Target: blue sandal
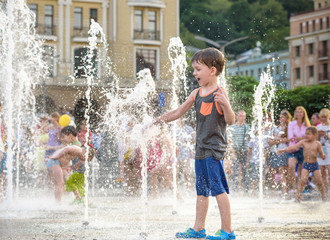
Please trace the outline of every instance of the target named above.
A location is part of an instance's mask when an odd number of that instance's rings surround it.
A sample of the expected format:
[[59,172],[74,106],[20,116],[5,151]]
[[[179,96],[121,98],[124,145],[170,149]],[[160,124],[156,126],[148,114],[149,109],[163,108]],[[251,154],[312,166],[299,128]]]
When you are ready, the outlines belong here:
[[206,236],[205,229],[204,229],[200,231],[198,231],[198,232],[191,228],[189,228],[184,232],[180,232],[176,233],[176,238],[205,238]]
[[236,237],[234,233],[235,232],[228,233],[220,229],[215,233],[215,235],[213,236],[209,235],[205,238],[207,239],[216,240],[227,240],[236,239]]

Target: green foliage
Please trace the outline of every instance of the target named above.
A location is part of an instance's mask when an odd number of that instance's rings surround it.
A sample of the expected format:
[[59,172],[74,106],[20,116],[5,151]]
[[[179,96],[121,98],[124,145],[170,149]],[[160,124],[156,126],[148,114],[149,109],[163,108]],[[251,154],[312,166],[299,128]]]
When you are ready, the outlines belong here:
[[181,40],[185,46],[193,46],[201,49],[206,47],[206,46],[205,42],[195,39],[195,35],[190,32],[189,31],[184,25],[181,21],[180,26],[180,36]]
[[306,110],[309,117],[311,117],[313,113],[319,112],[323,108],[329,108],[330,94],[330,85],[314,85],[310,86],[299,87],[291,90],[283,90],[277,91],[276,95],[277,95],[275,100],[279,112],[283,109],[287,109],[292,114],[297,106],[303,106]]
[[[309,117],[311,117],[313,113],[319,112],[323,108],[329,108],[330,98],[330,85],[314,85],[310,86],[299,87],[291,90],[287,90],[282,88],[277,88],[275,92],[275,96],[272,102],[274,113],[275,118],[278,119],[280,113],[283,109],[287,109],[293,116],[294,111],[297,106],[303,106],[306,110]],[[253,95],[255,91],[255,87],[258,85],[258,81],[251,77],[239,76],[234,76],[229,78],[228,78],[227,82],[229,90],[229,97],[234,111],[242,109],[246,111],[247,117],[251,119],[253,115],[252,110],[254,102],[254,98]]]
[[229,93],[229,97],[232,104],[232,107],[234,111],[243,110],[246,112],[248,118],[252,117],[252,109],[254,102],[254,97],[253,97],[255,86],[257,86],[258,82],[255,78],[251,77],[239,76],[234,76],[227,79],[228,89]]
[[249,39],[230,45],[226,48],[226,53],[231,54],[238,54],[255,46],[256,41],[261,41],[264,52],[284,50],[288,48],[288,43],[284,38],[289,35],[289,15],[303,11],[309,11],[313,9],[313,0],[202,0],[180,0],[180,19],[185,28],[182,29],[185,43],[190,43],[197,48],[198,43],[191,40],[193,35],[199,35],[217,41],[221,40],[230,41],[237,38],[249,35]]

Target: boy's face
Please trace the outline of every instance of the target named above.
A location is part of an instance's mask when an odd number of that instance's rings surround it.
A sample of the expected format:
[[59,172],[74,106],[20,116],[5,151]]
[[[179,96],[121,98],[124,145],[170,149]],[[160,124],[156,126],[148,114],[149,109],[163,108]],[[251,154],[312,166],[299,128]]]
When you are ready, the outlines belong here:
[[61,134],[61,138],[62,142],[66,143],[70,143],[71,141],[72,136],[71,138],[72,135],[70,133],[69,135]]
[[311,131],[307,130],[305,133],[306,138],[308,141],[312,141],[316,140],[317,136],[318,135],[314,135]]
[[210,68],[206,65],[202,63],[198,62],[194,62],[193,61],[192,66],[194,70],[193,74],[197,81],[200,86],[203,86],[209,83],[210,79],[210,77],[215,76],[216,71],[214,67]]

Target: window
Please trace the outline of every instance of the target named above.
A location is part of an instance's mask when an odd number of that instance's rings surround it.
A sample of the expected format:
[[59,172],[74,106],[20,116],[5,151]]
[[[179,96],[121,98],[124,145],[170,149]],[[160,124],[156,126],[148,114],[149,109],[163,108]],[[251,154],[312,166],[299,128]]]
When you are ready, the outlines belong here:
[[283,67],[283,74],[286,74],[287,70],[287,66],[284,62]]
[[306,31],[308,34],[309,30],[309,22],[307,20],[306,25]]
[[321,57],[325,57],[328,56],[327,49],[328,51],[327,46],[327,41],[322,41],[322,46]]
[[279,68],[278,64],[275,68],[275,74],[278,75],[279,73]]
[[135,10],[135,26],[134,30],[137,31],[142,32],[143,30],[143,14],[142,10]]
[[302,35],[303,31],[303,25],[304,24],[300,23],[300,32]]
[[328,80],[328,76],[329,78],[328,73],[328,65],[329,64],[325,63],[323,65],[323,78],[324,76],[323,80]]
[[321,3],[318,3],[318,8],[321,8]]
[[273,73],[274,67],[270,67],[270,74],[272,77]]
[[98,20],[97,14],[98,15],[97,9],[91,8],[90,11],[90,22],[91,24],[91,19],[93,19],[96,23]]
[[155,79],[157,76],[157,51],[152,49],[137,49],[136,52],[136,73],[146,68],[149,68],[152,75]]
[[316,29],[315,24],[315,20],[312,21],[312,26],[314,32]]
[[77,30],[82,30],[82,8],[80,7],[75,7],[74,10],[74,29]]
[[264,73],[267,73],[267,67],[264,67]]
[[241,70],[240,75],[243,76],[243,72]]
[[[75,78],[86,78],[86,70],[84,66],[86,66],[85,60],[87,53],[88,49],[86,48],[76,48],[74,51],[74,74]],[[97,60],[97,52],[95,49],[94,52],[92,59],[92,70],[94,74],[93,74],[95,77],[98,76],[98,71]]]
[[300,79],[300,68],[296,68],[295,70],[296,74],[296,79]]
[[320,30],[324,29],[323,28],[323,20],[324,19],[320,18]]
[[148,24],[149,34],[149,38],[150,40],[154,40],[158,39],[156,35],[157,28],[157,24],[156,19],[157,15],[155,11],[149,11],[148,15],[148,19],[149,23]]
[[313,43],[310,43],[309,46],[309,54],[312,55],[313,53]]
[[45,8],[45,20],[44,18],[45,24],[45,34],[48,35],[52,35],[54,34],[53,29],[53,6],[51,5],[46,5]]
[[248,76],[248,70],[245,71],[245,76]]
[[36,4],[29,4],[29,6],[30,10],[34,13],[35,17],[35,25],[37,25],[38,21],[38,5]]
[[46,64],[48,69],[47,70],[47,74],[49,77],[53,77],[55,73],[54,74],[55,66],[54,58],[55,54],[55,47],[47,45],[45,45],[42,47],[44,51],[43,53],[43,57],[42,58],[45,63]]
[[314,77],[314,66],[309,66],[309,77]]
[[296,46],[296,57],[299,57],[300,55],[300,46]]
[[261,68],[258,68],[258,76],[262,75],[261,74]]
[[327,28],[330,28],[330,20],[328,16],[326,19],[326,24]]
[[252,77],[254,75],[254,71],[252,70],[250,70],[250,76]]

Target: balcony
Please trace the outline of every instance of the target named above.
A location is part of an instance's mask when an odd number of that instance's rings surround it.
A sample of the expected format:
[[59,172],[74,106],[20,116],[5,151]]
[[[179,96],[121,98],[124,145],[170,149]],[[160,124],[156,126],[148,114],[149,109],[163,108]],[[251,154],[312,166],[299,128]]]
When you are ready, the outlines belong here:
[[155,41],[160,41],[160,31],[152,31],[144,29],[143,31],[138,30],[134,30],[134,40],[137,44],[139,42],[144,43],[142,42],[147,43],[144,41],[150,41],[150,43],[155,43]]
[[329,57],[329,49],[322,49],[324,50],[319,50],[318,55],[319,60],[327,60]]
[[319,73],[319,82],[321,83],[325,83],[329,82],[329,80],[330,72],[327,72],[323,73]]
[[57,35],[56,32],[56,26],[54,25],[38,24],[36,26],[36,30],[38,35],[42,36],[42,38],[49,40],[57,40],[53,37]]
[[127,2],[128,6],[145,7],[150,7],[161,8],[165,8],[165,3],[161,0],[127,0]]
[[79,37],[88,38],[89,36],[88,32],[90,28],[88,27],[83,27],[80,29],[74,28],[73,31],[73,37]]

